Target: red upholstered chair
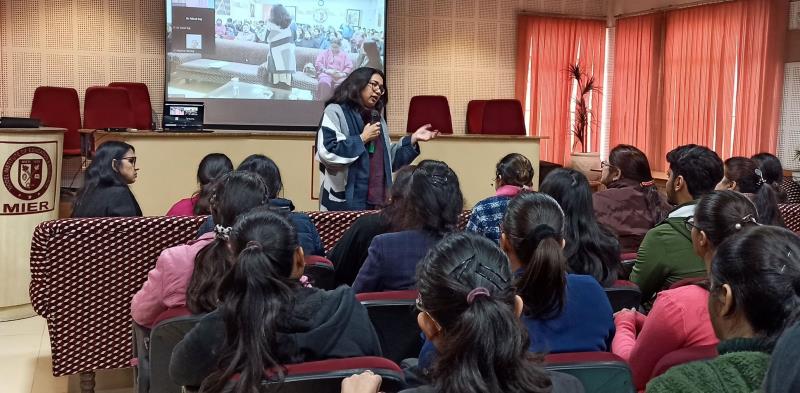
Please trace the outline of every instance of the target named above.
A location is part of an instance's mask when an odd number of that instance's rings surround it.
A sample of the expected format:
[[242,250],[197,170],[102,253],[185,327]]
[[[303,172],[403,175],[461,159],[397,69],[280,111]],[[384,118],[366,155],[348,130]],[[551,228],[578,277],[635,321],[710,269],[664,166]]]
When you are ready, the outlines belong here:
[[586,393],[631,393],[635,392],[630,370],[626,362],[618,356],[608,352],[579,352],[575,353],[565,353],[546,355],[545,360],[546,369],[572,375],[580,380],[584,387]]
[[612,287],[604,289],[614,312],[620,311],[624,308],[638,308],[641,301],[641,291],[635,283],[624,280],[617,280]]
[[92,129],[109,128],[135,128],[136,124],[134,117],[132,104],[127,90],[123,88],[117,87],[93,86],[86,89],[84,101],[84,127]]
[[466,133],[471,134],[482,134],[483,118],[485,105],[488,101],[486,100],[472,100],[468,102],[466,117]]
[[481,134],[508,135],[526,135],[526,131],[524,117],[521,104],[518,100],[510,100],[505,99],[501,100],[491,100],[486,103],[484,108]]
[[304,274],[308,277],[309,281],[314,287],[328,290],[335,289],[335,269],[333,263],[325,257],[314,255],[305,255],[305,270]]
[[400,362],[404,359],[418,357],[422,345],[421,330],[418,325],[416,317],[416,299],[418,294],[416,290],[405,290],[401,291],[392,291],[357,294],[357,298],[367,309],[371,321],[378,335],[383,352],[383,356],[396,362]]
[[673,289],[689,285],[693,285],[701,283],[707,280],[707,277],[703,276],[704,277],[692,277],[683,279],[676,282],[671,285],[667,288],[664,289]]
[[412,133],[422,126],[430,123],[433,129],[437,129],[444,134],[452,134],[453,130],[452,121],[448,101],[445,96],[415,96],[411,98],[409,109],[407,124],[407,132]]
[[716,345],[709,345],[705,346],[701,346],[685,348],[673,351],[663,356],[655,366],[651,375],[650,380],[664,373],[671,367],[695,361],[711,359],[717,357],[718,353]]
[[109,84],[110,87],[118,87],[126,89],[128,92],[134,115],[135,128],[142,130],[148,130],[152,128],[152,109],[149,91],[146,84],[142,83],[124,82],[114,82]]
[[30,114],[30,118],[36,118],[40,120],[42,126],[65,128],[67,131],[64,136],[63,155],[78,155],[81,153],[80,148],[80,136],[78,130],[82,127],[81,123],[79,98],[76,90],[72,88],[51,87],[47,86],[40,86],[35,90]]
[[[789,203],[785,204],[780,204],[778,207],[784,221],[787,229],[797,233],[800,232],[800,203]],[[784,180],[784,184],[789,184],[786,182],[790,182],[796,185],[793,180]],[[790,194],[788,194],[790,198],[795,198]]]

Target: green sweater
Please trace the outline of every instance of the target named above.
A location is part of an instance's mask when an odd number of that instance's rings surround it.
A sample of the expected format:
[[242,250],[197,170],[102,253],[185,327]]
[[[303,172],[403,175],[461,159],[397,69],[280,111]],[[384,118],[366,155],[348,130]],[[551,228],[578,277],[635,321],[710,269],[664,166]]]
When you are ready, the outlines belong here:
[[686,227],[684,222],[687,217],[693,215],[696,201],[679,206],[673,210],[669,217],[647,232],[641,244],[637,254],[637,258],[630,276],[630,280],[638,285],[642,293],[642,303],[648,303],[656,293],[685,278],[704,277],[706,273],[704,262],[694,252],[691,240],[691,233]]
[[762,386],[770,360],[770,356],[774,343],[768,342],[762,338],[739,338],[721,342],[718,346],[719,357],[711,360],[698,361],[674,367],[648,383],[646,391],[652,393],[679,392],[684,393],[711,393],[754,392]]

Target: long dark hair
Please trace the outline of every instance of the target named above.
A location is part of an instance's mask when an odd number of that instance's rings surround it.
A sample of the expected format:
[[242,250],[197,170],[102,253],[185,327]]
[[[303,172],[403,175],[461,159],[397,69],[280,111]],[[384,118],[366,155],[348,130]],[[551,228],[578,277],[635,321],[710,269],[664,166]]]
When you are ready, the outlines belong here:
[[719,246],[711,263],[710,276],[712,296],[724,284],[729,284],[732,288],[735,308],[741,310],[756,334],[774,342],[787,327],[791,326],[800,319],[800,239],[792,232],[783,228],[771,226],[757,226],[744,229],[740,235],[730,237]]
[[755,226],[758,219],[758,215],[756,207],[751,200],[741,193],[730,190],[714,191],[701,197],[696,206],[693,218],[695,227],[703,232],[714,247],[718,246],[726,239],[732,235],[737,233],[743,228],[749,226]]
[[282,178],[279,167],[277,165],[273,160],[266,156],[261,154],[254,154],[247,157],[241,162],[237,168],[237,170],[251,172],[261,177],[270,191],[270,199],[276,198],[283,188]]
[[520,187],[528,187],[532,186],[532,180],[534,175],[534,171],[531,163],[524,155],[517,153],[510,153],[503,157],[496,165],[496,178],[502,180],[503,184]]
[[647,205],[647,209],[651,216],[651,222],[658,223],[666,216],[667,212],[662,209],[662,199],[654,182],[649,162],[645,154],[641,150],[631,145],[619,144],[610,151],[609,158],[609,164],[618,170],[622,178],[632,180],[638,183],[636,187],[640,189],[645,195]]
[[210,213],[210,208],[209,201],[213,186],[212,182],[221,176],[233,170],[233,165],[230,159],[227,155],[220,153],[212,153],[205,156],[201,161],[198,167],[197,176],[197,180],[200,187],[196,193],[197,197],[197,201],[195,205],[193,213],[196,215],[206,215]]
[[767,182],[756,162],[748,158],[742,157],[731,157],[725,161],[725,175],[728,180],[736,182],[736,190],[743,193],[752,194],[754,202],[759,214],[759,223],[768,225],[785,226],[784,222],[778,207],[778,198],[777,193],[771,184]]
[[[514,313],[515,294],[507,257],[493,242],[482,236],[467,232],[451,233],[432,248],[418,265],[416,279],[421,307],[442,329],[441,344],[432,374],[435,391],[443,393],[514,392],[550,392],[551,384],[548,375],[541,367],[541,358],[529,352],[529,339],[527,331]],[[475,295],[475,288],[484,288],[489,295]]]
[[566,214],[566,221],[564,233],[566,240],[564,254],[567,259],[570,271],[577,274],[584,274],[594,276],[603,287],[610,287],[617,280],[621,267],[619,241],[611,231],[598,223],[593,209],[591,192],[587,178],[581,173],[572,169],[559,168],[550,172],[541,185],[540,191],[548,194],[556,200]]
[[503,221],[502,230],[516,255],[524,265],[524,271],[518,277],[515,285],[525,304],[525,315],[535,319],[548,319],[560,313],[564,307],[567,267],[567,261],[562,250],[562,236],[564,225],[564,213],[556,201],[547,194],[526,192],[520,194],[509,202]]
[[83,207],[85,202],[88,198],[98,187],[103,187],[127,185],[125,181],[115,169],[116,169],[120,161],[129,150],[135,152],[134,147],[127,143],[119,141],[109,141],[103,143],[98,147],[92,160],[89,166],[84,173],[84,183],[82,188],[78,192],[73,205],[73,212],[77,211]]
[[403,229],[403,224],[405,213],[406,196],[408,192],[411,179],[413,173],[417,165],[407,165],[395,172],[395,178],[389,190],[389,195],[386,206],[382,209],[380,213],[383,217],[384,221],[394,230],[399,231]]
[[281,4],[276,4],[271,7],[270,11],[269,22],[273,23],[283,29],[288,28],[292,21],[292,17],[289,13],[287,9]]
[[441,237],[445,234],[456,229],[459,215],[463,210],[463,197],[458,178],[449,166],[442,161],[430,160],[423,160],[412,173],[405,202],[405,208],[406,216],[403,224],[404,229],[419,229],[427,232],[436,237]]
[[386,107],[388,100],[388,90],[386,77],[384,73],[380,70],[368,67],[361,67],[351,72],[343,82],[339,86],[334,89],[333,95],[329,100],[325,102],[326,106],[330,104],[348,105],[361,110],[363,107],[361,96],[361,92],[369,83],[372,75],[377,74],[381,76],[384,81],[384,93],[375,105],[374,109],[380,112]]
[[277,370],[280,379],[280,366],[282,359],[277,354],[276,334],[279,318],[285,318],[283,311],[291,308],[293,297],[292,289],[299,285],[299,281],[290,277],[293,269],[294,254],[299,246],[294,226],[281,215],[264,208],[259,208],[239,218],[233,228],[230,243],[235,259],[234,265],[222,280],[219,290],[221,301],[219,307],[219,313],[225,325],[225,341],[220,352],[219,369],[204,380],[200,392],[221,392],[234,374],[239,373],[240,377],[230,391],[238,393],[258,392],[266,369]]
[[217,307],[219,282],[221,277],[227,272],[231,264],[230,256],[226,245],[229,229],[234,223],[237,217],[255,207],[267,205],[268,201],[269,190],[260,177],[252,173],[241,171],[234,171],[222,176],[216,183],[210,200],[213,219],[216,225],[215,232],[215,239],[199,251],[195,258],[195,263],[191,279],[187,288],[186,301],[188,308],[192,313],[197,314],[212,311]]
[[770,184],[777,193],[779,202],[781,203],[785,203],[787,197],[781,186],[784,180],[783,170],[781,161],[774,155],[769,153],[763,152],[750,157],[758,166],[761,170],[766,182]]

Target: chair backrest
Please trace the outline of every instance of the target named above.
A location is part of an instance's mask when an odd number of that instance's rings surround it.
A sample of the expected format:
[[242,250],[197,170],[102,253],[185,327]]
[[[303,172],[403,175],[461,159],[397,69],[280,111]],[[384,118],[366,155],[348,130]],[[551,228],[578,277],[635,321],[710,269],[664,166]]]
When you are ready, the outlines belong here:
[[505,99],[501,100],[491,100],[486,103],[484,108],[481,134],[507,135],[526,135],[526,129],[521,103],[517,100],[510,100]]
[[135,128],[142,130],[148,130],[152,128],[152,106],[149,91],[147,85],[143,83],[125,82],[114,82],[109,84],[110,87],[120,87],[127,90],[130,98],[134,116]]
[[664,373],[671,367],[690,362],[701,360],[705,360],[714,358],[718,356],[717,347],[716,345],[707,345],[705,346],[700,346],[684,348],[670,352],[662,357],[656,364],[650,377],[652,379]]
[[800,203],[789,203],[785,204],[780,204],[778,207],[784,221],[786,228],[794,232],[800,232]]
[[641,291],[633,282],[619,280],[614,287],[604,288],[606,294],[614,312],[620,311],[624,308],[638,308],[641,301]]
[[80,155],[80,136],[78,130],[82,127],[80,113],[80,106],[79,97],[76,90],[72,88],[67,88],[44,86],[36,87],[33,98],[30,117],[39,119],[42,126],[65,128],[67,131],[64,136],[64,140],[63,151],[65,155]]
[[780,191],[784,193],[786,196],[785,204],[793,204],[800,203],[800,184],[794,180],[793,176],[784,176],[783,181],[780,186]]
[[413,96],[410,101],[406,132],[412,133],[425,124],[431,124],[433,129],[437,129],[444,134],[453,134],[452,120],[448,101],[445,96]]
[[133,109],[129,95],[126,89],[118,87],[93,86],[86,89],[84,101],[84,127],[89,129],[112,128],[127,128],[136,126],[134,119]]
[[403,291],[393,291],[357,294],[357,298],[367,309],[371,321],[378,335],[384,357],[399,363],[405,359],[418,357],[422,344],[421,331],[417,322],[415,304],[417,296],[417,290],[405,290]]
[[466,133],[471,134],[482,134],[483,117],[485,106],[488,101],[486,100],[472,100],[468,102],[466,114]]
[[150,334],[150,344],[149,348],[150,364],[149,393],[181,393],[181,386],[175,384],[169,375],[169,366],[172,354],[175,347],[183,338],[197,323],[204,315],[186,315],[170,318],[162,321],[155,325]]
[[630,369],[625,361],[619,357],[609,352],[580,352],[576,353],[565,353],[546,355],[545,360],[545,369],[570,374],[581,381],[586,393],[630,393],[635,392]]
[[305,270],[304,274],[307,276],[310,282],[314,287],[327,290],[335,289],[335,269],[333,264],[331,261],[324,257],[313,255],[306,255],[305,260]]

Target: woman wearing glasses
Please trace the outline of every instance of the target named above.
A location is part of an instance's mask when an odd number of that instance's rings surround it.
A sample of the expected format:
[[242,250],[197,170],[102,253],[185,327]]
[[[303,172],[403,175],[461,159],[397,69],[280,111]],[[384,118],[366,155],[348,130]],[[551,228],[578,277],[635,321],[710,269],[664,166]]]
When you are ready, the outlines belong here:
[[386,123],[381,114],[387,102],[387,91],[384,74],[380,70],[365,67],[354,70],[335,90],[333,97],[327,101],[317,136],[316,147],[317,151],[316,158],[321,164],[321,181],[320,210],[329,211],[379,209],[386,203],[387,188],[391,185],[393,172],[410,163],[419,155],[418,141],[429,141],[439,135],[438,131],[431,128],[430,124],[421,127],[411,135],[403,137],[396,143],[391,143]]
[[137,201],[128,186],[136,181],[137,175],[135,148],[127,143],[116,141],[110,141],[104,143],[97,148],[94,158],[84,174],[84,185],[79,191],[73,206],[72,217],[111,217],[142,216],[142,212]]
[[601,162],[602,170],[601,181],[608,189],[593,194],[593,205],[598,222],[614,230],[618,236],[622,253],[636,253],[646,233],[662,220],[671,209],[664,199],[659,193],[654,183],[648,159],[642,151],[632,145],[619,145],[611,150],[608,161]]

